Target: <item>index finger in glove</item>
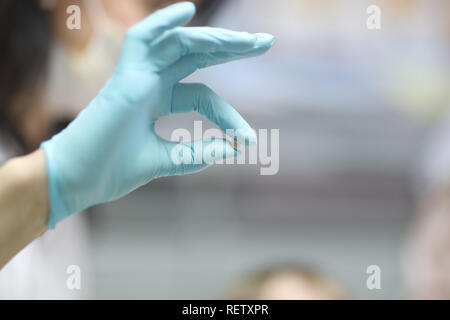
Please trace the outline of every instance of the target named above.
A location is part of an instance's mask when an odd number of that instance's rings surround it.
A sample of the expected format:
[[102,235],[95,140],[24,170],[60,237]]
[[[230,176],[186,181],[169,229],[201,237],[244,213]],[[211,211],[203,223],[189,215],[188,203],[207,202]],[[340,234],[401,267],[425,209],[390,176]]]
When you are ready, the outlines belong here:
[[185,24],[189,22],[195,16],[195,6],[190,2],[180,2],[157,11],[146,18],[129,29],[127,33],[128,35],[147,41],[154,40],[166,31]]

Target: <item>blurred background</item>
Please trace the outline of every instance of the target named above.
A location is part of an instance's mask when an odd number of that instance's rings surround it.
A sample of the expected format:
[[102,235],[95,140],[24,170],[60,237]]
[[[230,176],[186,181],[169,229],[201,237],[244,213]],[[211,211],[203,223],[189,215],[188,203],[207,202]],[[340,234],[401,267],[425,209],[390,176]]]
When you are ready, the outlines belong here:
[[[259,165],[219,165],[195,175],[158,179],[120,200],[92,208],[63,222],[60,228],[50,232],[30,248],[46,256],[52,248],[52,274],[44,277],[45,271],[34,270],[28,279],[42,278],[32,289],[9,284],[9,292],[2,294],[1,274],[8,272],[20,277],[31,273],[22,266],[37,253],[22,252],[0,275],[0,297],[136,299],[295,298],[401,299],[406,298],[450,298],[450,110],[450,16],[450,2],[443,0],[352,0],[344,1],[322,0],[200,0],[196,2],[200,13],[194,24],[273,34],[277,40],[271,51],[263,56],[201,70],[186,80],[206,83],[239,110],[255,129],[280,129],[279,171],[276,175],[260,176]],[[107,0],[65,1],[41,1],[51,21],[52,31],[42,93],[43,128],[60,128],[94,97],[112,70],[125,29],[150,12],[171,2],[146,0],[124,1]],[[163,118],[156,129],[167,138],[175,128],[193,129],[193,120],[204,119],[193,114]],[[66,30],[64,7],[77,2],[82,7],[82,30]],[[82,290],[74,292],[65,289],[66,265],[80,265],[83,282]],[[381,10],[381,30],[369,30],[366,25],[368,5],[378,5]],[[381,290],[368,290],[366,268],[375,264],[381,269]],[[70,254],[58,255],[57,243],[74,246]],[[33,145],[23,132],[24,150]],[[27,121],[23,120],[15,131],[25,132]]]

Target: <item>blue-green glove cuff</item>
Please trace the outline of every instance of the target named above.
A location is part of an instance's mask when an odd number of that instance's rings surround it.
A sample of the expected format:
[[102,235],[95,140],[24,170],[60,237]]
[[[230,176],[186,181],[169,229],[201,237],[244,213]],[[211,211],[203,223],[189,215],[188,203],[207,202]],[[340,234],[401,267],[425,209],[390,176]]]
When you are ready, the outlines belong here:
[[46,225],[48,229],[54,229],[57,222],[58,222],[70,215],[70,214],[65,204],[63,199],[60,194],[56,181],[57,172],[56,165],[52,161],[51,152],[50,141],[46,141],[41,144],[41,147],[44,151],[46,159],[48,180],[48,184],[49,204],[50,210],[48,219]]

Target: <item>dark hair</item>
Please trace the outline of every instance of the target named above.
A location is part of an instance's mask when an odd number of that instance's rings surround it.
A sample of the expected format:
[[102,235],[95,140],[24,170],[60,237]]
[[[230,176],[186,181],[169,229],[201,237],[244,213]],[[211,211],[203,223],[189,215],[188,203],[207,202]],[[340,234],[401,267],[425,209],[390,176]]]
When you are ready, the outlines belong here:
[[210,21],[215,14],[219,9],[226,1],[227,0],[205,0],[201,5],[197,7],[197,13],[195,19],[194,17],[193,25],[208,25]]
[[35,89],[38,83],[43,77],[47,68],[48,59],[51,42],[51,34],[49,24],[48,13],[41,8],[37,0],[0,0],[0,129],[9,133],[12,137],[16,139],[18,144],[24,146],[24,141],[17,124],[11,117],[10,109],[15,97],[20,93]]
[[316,268],[312,266],[294,262],[290,263],[280,263],[262,268],[252,272],[243,277],[231,287],[226,297],[224,298],[235,300],[251,300],[260,299],[261,290],[264,284],[278,276],[286,274],[291,275],[297,278],[302,279],[309,284],[320,289],[328,299],[345,299],[345,294],[344,289],[338,282],[326,275]]

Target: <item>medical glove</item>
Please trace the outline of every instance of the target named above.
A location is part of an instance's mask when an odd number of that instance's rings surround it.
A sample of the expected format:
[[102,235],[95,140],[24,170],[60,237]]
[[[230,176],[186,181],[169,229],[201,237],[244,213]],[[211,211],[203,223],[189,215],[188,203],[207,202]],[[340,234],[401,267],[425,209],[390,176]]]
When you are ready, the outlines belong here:
[[[161,117],[174,113],[196,111],[215,123],[223,130],[236,129],[244,135],[248,144],[256,143],[256,136],[248,124],[238,112],[204,84],[178,82],[198,69],[242,58],[252,57],[266,52],[273,44],[273,36],[266,34],[252,34],[207,27],[179,27],[190,21],[195,13],[195,6],[189,2],[182,2],[156,12],[129,29],[125,37],[118,63],[112,76],[91,103],[71,122],[67,128],[41,145],[45,152],[48,172],[50,212],[47,227],[53,229],[56,223],[72,214],[97,204],[117,199],[155,178],[196,172],[208,166],[216,160],[236,156],[236,151],[225,139],[215,139],[207,141],[181,142],[168,141],[155,134],[155,122]],[[197,149],[204,150],[211,146],[220,152],[211,152],[199,161],[194,161],[194,155]],[[190,161],[173,161],[173,155],[188,150]]]

